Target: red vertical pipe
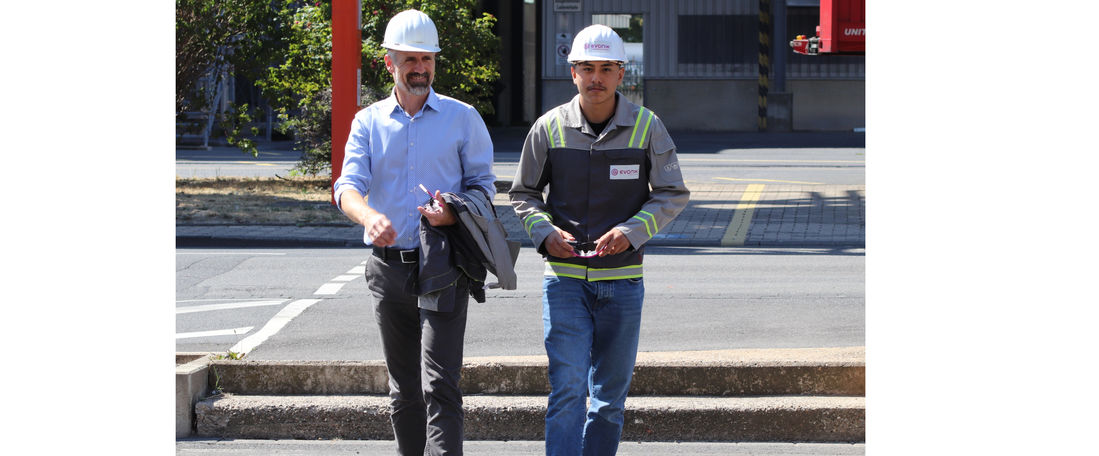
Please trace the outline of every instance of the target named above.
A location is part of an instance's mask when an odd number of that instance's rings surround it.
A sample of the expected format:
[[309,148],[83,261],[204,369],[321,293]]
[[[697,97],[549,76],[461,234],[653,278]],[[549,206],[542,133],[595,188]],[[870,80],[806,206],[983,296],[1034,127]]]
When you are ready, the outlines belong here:
[[331,182],[333,185],[341,174],[345,146],[350,132],[352,120],[359,109],[359,71],[361,67],[361,0],[333,0],[332,7],[332,124]]

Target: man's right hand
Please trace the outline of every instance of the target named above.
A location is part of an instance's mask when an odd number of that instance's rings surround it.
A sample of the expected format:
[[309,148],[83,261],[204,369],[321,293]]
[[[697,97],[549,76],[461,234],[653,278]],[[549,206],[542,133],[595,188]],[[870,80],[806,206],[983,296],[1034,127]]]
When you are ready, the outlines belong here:
[[350,189],[343,192],[340,199],[340,205],[341,209],[349,219],[365,227],[367,235],[372,239],[372,244],[381,247],[386,247],[395,244],[396,238],[396,232],[388,218],[383,214],[374,210],[367,205],[363,196],[356,190]]
[[370,212],[364,218],[363,224],[367,231],[368,236],[372,239],[372,244],[379,247],[387,247],[395,244],[396,238],[396,233],[389,220],[384,214],[374,211]]
[[560,258],[571,258],[575,256],[574,249],[567,241],[575,241],[575,238],[568,232],[555,227],[555,232],[546,237],[543,243],[549,255]]

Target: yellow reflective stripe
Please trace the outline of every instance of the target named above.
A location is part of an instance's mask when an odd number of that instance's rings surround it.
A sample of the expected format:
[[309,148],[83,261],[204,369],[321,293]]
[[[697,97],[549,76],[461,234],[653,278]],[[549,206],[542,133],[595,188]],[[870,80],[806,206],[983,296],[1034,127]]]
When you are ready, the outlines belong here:
[[649,236],[656,235],[659,231],[655,217],[653,214],[643,210],[640,210],[639,212],[648,216],[651,221],[653,229],[652,230],[652,235]]
[[546,262],[545,274],[591,281],[617,280],[622,279],[639,278],[643,277],[642,265],[635,265],[616,268],[588,268],[584,266],[566,263],[552,262]]
[[644,108],[641,108],[635,121],[628,147],[632,148],[634,143],[635,138],[637,131],[637,126],[640,122],[641,117],[645,110]]
[[587,268],[583,266],[565,263],[551,262],[547,262],[546,273],[561,276],[585,280],[586,278]]
[[[644,143],[648,128],[649,128],[653,115],[652,111],[648,111],[648,114],[646,124],[641,136],[638,148],[644,148]],[[636,130],[636,125],[635,128]]]
[[525,220],[525,227],[529,235],[534,224],[540,221],[551,222],[551,220],[547,214],[543,213],[535,213],[528,216]]
[[550,142],[550,146],[551,148],[555,148],[556,147],[553,136],[552,135],[552,131],[550,128],[552,121],[552,120],[545,122],[544,128],[545,126],[547,136]]
[[556,118],[557,125],[559,134],[560,143],[560,147],[566,147],[566,143],[563,131],[561,124],[560,116],[558,115]]
[[642,277],[642,265],[634,265],[616,268],[588,268],[588,281],[614,280],[634,278],[638,278]]
[[[641,213],[647,215],[648,219],[644,218],[638,215],[631,217],[639,220],[643,222],[647,233],[650,238],[654,236],[658,231],[656,224],[655,218],[652,214],[642,210]],[[653,227],[650,230],[650,221]]]
[[650,230],[648,221],[644,219],[639,216],[636,215],[631,218],[637,219],[643,222],[648,236],[651,238],[653,235],[652,231]]

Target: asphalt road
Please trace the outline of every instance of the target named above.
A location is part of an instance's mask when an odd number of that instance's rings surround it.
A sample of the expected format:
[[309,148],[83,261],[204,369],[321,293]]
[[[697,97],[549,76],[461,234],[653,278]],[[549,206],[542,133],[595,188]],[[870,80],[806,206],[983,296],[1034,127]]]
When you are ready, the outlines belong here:
[[[865,345],[865,258],[862,250],[683,248],[649,248],[645,262],[646,296],[640,347],[641,351],[842,346]],[[368,252],[365,248],[328,250],[178,249],[176,280],[176,351],[245,351],[251,359],[322,360],[381,359],[369,293],[360,270]],[[689,134],[676,138],[685,180],[692,183],[865,184],[865,149],[851,135],[826,140],[845,147],[815,147],[811,144],[773,144],[776,135]],[[517,265],[519,288],[513,291],[489,290],[487,303],[474,303],[467,328],[466,356],[541,355],[541,258],[532,250],[524,247]],[[287,175],[299,156],[285,143],[261,144],[259,157],[254,158],[228,146],[207,151],[177,150],[176,176],[190,177]],[[504,181],[514,176],[524,131],[513,129],[493,133],[497,146],[494,172]],[[821,138],[797,134],[794,139],[819,143]]]
[[[811,149],[759,149],[723,150],[716,153],[702,153],[680,152],[678,156],[687,187],[696,184],[734,184],[753,183],[807,185],[863,185],[865,181],[865,154],[863,149],[839,148],[815,148]],[[513,180],[517,169],[519,153],[497,153],[493,171],[499,180]]]
[[288,176],[301,157],[301,153],[291,150],[291,145],[287,142],[274,142],[258,145],[259,153],[257,157],[246,154],[236,147],[215,146],[208,150],[176,149],[176,176],[183,178],[236,177],[255,177]]
[[[686,184],[753,183],[813,185],[818,184],[847,185],[863,185],[865,181],[866,150],[862,147],[774,147],[765,143],[760,147],[736,147],[729,143],[734,137],[718,135],[692,134],[677,140],[680,161]],[[185,178],[199,177],[240,176],[251,177],[288,176],[301,154],[293,151],[288,143],[275,142],[259,145],[259,157],[248,156],[235,147],[215,147],[208,151],[180,149],[176,150],[176,176]],[[495,153],[494,172],[500,180],[512,180],[515,174],[520,153],[521,142],[511,130],[508,136],[500,138]]]
[[[864,250],[688,248],[647,248],[645,271],[646,293],[640,351],[861,346],[865,339]],[[251,360],[369,360],[382,358],[370,298],[361,270],[367,249],[177,249],[176,351],[246,352]],[[471,303],[465,349],[466,356],[535,355],[544,353],[541,340],[541,259],[531,248],[523,248],[516,269],[519,279],[518,290],[489,290],[486,303]]]

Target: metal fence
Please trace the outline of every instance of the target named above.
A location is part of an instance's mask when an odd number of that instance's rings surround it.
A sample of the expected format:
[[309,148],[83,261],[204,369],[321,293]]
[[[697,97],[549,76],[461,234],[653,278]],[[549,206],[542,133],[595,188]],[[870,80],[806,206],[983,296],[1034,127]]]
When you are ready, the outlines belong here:
[[637,104],[643,105],[644,85],[644,64],[639,62],[629,62],[624,66],[625,74],[618,90],[631,101]]

